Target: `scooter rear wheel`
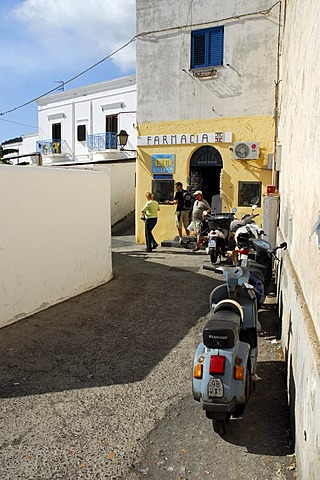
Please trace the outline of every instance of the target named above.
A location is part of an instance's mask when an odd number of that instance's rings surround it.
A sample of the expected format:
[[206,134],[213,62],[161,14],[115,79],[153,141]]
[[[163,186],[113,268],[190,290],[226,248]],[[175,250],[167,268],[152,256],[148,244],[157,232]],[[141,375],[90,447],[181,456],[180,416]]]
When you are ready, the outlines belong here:
[[210,257],[211,263],[216,263],[217,261],[217,252],[216,248],[211,248],[209,252],[210,253]]
[[230,418],[230,414],[225,414],[225,417],[223,418],[213,419],[212,422],[213,426],[213,430],[220,436],[224,436],[227,432],[227,425]]

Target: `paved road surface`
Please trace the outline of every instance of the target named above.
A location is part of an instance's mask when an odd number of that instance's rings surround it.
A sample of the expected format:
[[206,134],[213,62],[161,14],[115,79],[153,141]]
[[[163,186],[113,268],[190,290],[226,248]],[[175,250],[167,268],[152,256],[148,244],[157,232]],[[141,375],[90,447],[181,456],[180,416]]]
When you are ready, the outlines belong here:
[[[208,308],[209,292],[219,281],[200,268],[208,257],[201,252],[195,254],[186,249],[160,248],[146,257],[142,247],[135,245],[133,236],[114,236],[113,243],[114,279],[107,284],[0,330],[0,480],[50,480],[101,479],[134,480],[144,478],[155,480],[241,479],[248,480],[293,479],[292,443],[289,433],[285,388],[285,366],[281,359],[279,342],[274,343],[278,327],[272,302],[260,318],[263,326],[259,369],[261,380],[243,419],[232,422],[229,433],[223,440],[213,432],[210,422],[191,396],[191,369],[194,347],[198,341]],[[129,233],[119,227],[114,233]]]

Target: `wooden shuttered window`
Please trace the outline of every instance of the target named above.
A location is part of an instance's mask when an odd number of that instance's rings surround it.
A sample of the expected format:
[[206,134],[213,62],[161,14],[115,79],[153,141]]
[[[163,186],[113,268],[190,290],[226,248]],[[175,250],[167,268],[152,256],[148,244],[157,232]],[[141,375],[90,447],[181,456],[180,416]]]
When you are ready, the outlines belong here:
[[219,66],[223,64],[223,49],[224,31],[224,27],[222,26],[192,32],[191,41],[191,68],[202,68]]

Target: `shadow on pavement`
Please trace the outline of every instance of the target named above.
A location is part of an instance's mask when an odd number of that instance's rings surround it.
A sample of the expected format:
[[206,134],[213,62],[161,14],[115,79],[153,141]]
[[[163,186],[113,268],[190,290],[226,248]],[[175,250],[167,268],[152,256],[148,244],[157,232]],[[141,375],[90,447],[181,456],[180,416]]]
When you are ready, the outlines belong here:
[[113,253],[114,279],[106,284],[0,330],[0,376],[1,380],[0,397],[13,397],[67,390],[136,382],[142,380],[184,337],[203,315],[207,313],[209,292],[218,283],[211,278],[181,269],[146,261],[141,257],[134,256],[130,253]]
[[[230,421],[227,434],[222,438],[226,441],[237,445],[246,446],[249,453],[277,456],[284,456],[293,453],[293,446],[289,429],[289,421],[286,391],[286,367],[284,362],[280,361],[271,361],[267,362],[259,362],[257,371],[258,375],[261,379],[257,382],[257,389],[253,393],[242,418]],[[269,439],[281,437],[281,441],[273,442]]]

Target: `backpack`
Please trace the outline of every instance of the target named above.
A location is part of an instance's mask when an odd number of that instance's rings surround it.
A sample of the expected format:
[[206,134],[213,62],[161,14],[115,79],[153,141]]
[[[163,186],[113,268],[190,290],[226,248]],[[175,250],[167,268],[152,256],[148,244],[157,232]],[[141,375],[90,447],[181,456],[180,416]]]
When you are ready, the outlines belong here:
[[191,210],[192,206],[192,196],[190,192],[188,191],[184,191],[183,194],[183,209],[186,210]]

